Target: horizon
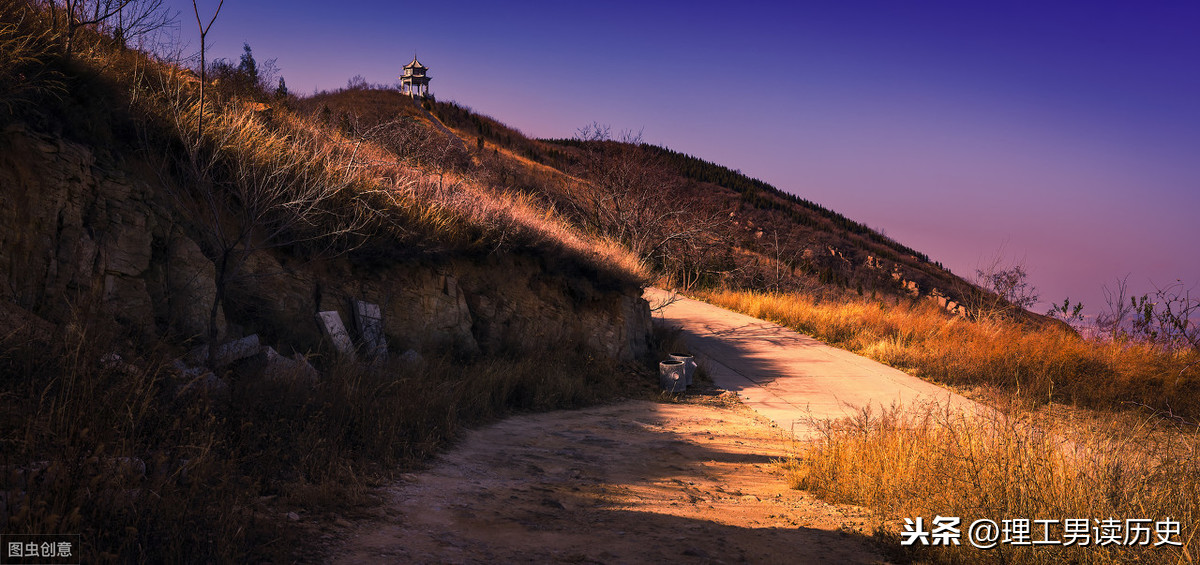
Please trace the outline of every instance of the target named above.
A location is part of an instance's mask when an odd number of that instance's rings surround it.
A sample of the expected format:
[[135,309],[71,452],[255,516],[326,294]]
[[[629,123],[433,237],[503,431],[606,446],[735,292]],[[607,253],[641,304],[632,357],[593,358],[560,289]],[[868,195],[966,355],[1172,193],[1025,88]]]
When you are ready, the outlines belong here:
[[[1200,264],[1191,248],[1200,240],[1200,165],[1200,78],[1188,71],[1200,63],[1200,6],[1182,3],[1153,6],[1094,5],[1085,11],[1065,4],[989,7],[936,3],[908,7],[873,1],[847,5],[782,6],[754,1],[731,11],[719,4],[626,3],[613,7],[530,4],[501,7],[489,4],[400,6],[362,1],[336,11],[308,2],[226,3],[209,36],[209,59],[238,59],[246,42],[260,63],[274,58],[291,91],[303,95],[342,87],[356,74],[375,84],[391,85],[414,54],[430,69],[430,91],[442,101],[454,100],[536,138],[563,138],[592,121],[644,134],[645,141],[726,166],[866,224],[968,279],[999,252],[1008,264],[1023,262],[1042,299],[1037,312],[1070,296],[1092,317],[1105,309],[1101,287],[1126,276],[1137,295],[1180,280],[1189,287],[1200,285]],[[191,54],[200,45],[190,2],[167,0],[180,14],[176,34]],[[203,1],[200,16],[210,16],[217,1]]]

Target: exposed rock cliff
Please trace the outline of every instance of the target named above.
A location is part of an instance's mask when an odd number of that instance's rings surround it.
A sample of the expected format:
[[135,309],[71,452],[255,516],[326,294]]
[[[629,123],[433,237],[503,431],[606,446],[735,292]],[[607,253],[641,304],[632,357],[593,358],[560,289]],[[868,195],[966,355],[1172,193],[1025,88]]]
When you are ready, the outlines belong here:
[[[36,323],[28,314],[57,324],[79,314],[104,317],[136,339],[163,336],[184,340],[204,334],[215,290],[212,261],[190,235],[187,219],[177,217],[154,169],[134,159],[99,158],[88,147],[35,132],[17,123],[0,132],[0,298],[7,300],[5,318]],[[582,347],[607,358],[632,359],[646,352],[650,310],[634,284],[597,280],[539,257],[494,254],[481,257],[433,256],[368,266],[352,257],[320,260],[296,258],[282,252],[258,252],[246,266],[250,274],[231,289],[219,324],[231,334],[261,333],[267,343],[302,352],[317,350],[322,340],[313,315],[320,310],[337,310],[349,321],[351,300],[364,300],[381,305],[385,332],[393,351],[455,351],[463,354],[536,351],[548,347]]]

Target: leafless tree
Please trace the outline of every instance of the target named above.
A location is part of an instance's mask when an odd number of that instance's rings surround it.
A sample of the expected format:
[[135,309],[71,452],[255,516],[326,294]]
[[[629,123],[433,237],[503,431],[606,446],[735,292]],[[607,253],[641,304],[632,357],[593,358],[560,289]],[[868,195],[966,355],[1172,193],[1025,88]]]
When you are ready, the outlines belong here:
[[174,19],[173,15],[165,8],[162,0],[50,0],[47,4],[51,17],[52,25],[63,33],[65,55],[70,56],[75,49],[76,37],[79,30],[88,27],[95,27],[108,32],[123,45],[128,40],[154,31],[170,24]]
[[64,36],[64,52],[69,57],[73,52],[76,34],[79,29],[101,23],[121,12],[132,0],[62,0],[61,4],[56,0],[51,0],[48,5],[51,15],[53,24],[56,29],[63,30]]
[[123,48],[128,42],[154,32],[175,22],[176,15],[164,5],[164,0],[99,0],[114,4],[122,4],[113,15],[109,16],[102,24]]
[[573,189],[575,214],[593,230],[623,243],[646,263],[670,270],[681,256],[693,254],[711,238],[718,226],[728,221],[726,211],[705,209],[692,199],[680,197],[682,179],[644,149],[640,133],[625,132],[616,139],[611,139],[609,127],[594,123],[578,130],[576,138],[584,148],[577,173],[586,180]]
[[1162,341],[1170,347],[1181,349],[1192,349],[1200,353],[1200,320],[1195,319],[1200,317],[1200,296],[1193,296],[1192,292],[1196,288],[1186,286],[1180,279],[1173,283],[1162,287],[1156,287],[1154,295],[1156,306],[1154,316]]
[[223,5],[224,0],[220,0],[216,9],[206,26],[202,21],[198,8],[196,0],[192,0],[196,22],[198,26],[200,37],[200,68],[199,111],[197,119],[197,139],[203,139],[203,133],[204,105],[205,98],[206,70],[207,66],[206,57],[206,38],[208,33],[219,14]]

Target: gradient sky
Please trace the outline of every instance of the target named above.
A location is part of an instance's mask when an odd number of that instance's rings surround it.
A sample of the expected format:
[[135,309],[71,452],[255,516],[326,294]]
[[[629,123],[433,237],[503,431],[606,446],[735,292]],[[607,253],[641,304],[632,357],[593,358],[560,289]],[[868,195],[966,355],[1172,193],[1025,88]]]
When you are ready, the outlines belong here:
[[[1195,286],[1200,280],[1200,2],[826,2],[433,2],[228,0],[210,35],[210,57],[236,58],[247,41],[260,62],[273,57],[294,93],[342,87],[354,75],[390,85],[415,52],[430,69],[431,91],[441,100],[457,101],[537,137],[567,137],[593,120],[620,130],[643,130],[645,140],[731,167],[861,221],[967,276],[1002,250],[1009,261],[1023,260],[1044,301],[1082,300],[1090,314],[1103,307],[1102,285],[1129,274],[1130,286],[1139,293],[1180,279]],[[190,1],[167,0],[181,12],[179,34],[194,53],[199,44]],[[216,0],[199,0],[202,11],[215,8]]]

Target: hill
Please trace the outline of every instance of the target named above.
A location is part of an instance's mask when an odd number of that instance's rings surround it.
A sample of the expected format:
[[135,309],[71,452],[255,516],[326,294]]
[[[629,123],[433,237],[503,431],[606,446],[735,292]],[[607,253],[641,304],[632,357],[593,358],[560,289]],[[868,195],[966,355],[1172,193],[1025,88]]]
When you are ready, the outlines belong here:
[[[300,103],[312,115],[345,124],[353,122],[378,126],[392,120],[429,125],[433,118],[450,129],[462,143],[462,154],[444,158],[455,170],[497,190],[517,191],[559,211],[582,231],[618,240],[640,257],[646,267],[663,277],[662,283],[684,289],[737,288],[767,290],[813,290],[833,296],[851,293],[895,301],[919,298],[935,301],[949,312],[970,316],[973,308],[996,303],[995,296],[929,260],[927,256],[845,216],[721,165],[633,139],[612,140],[600,125],[587,128],[590,137],[571,139],[533,139],[493,118],[476,113],[463,104],[426,99],[419,106],[395,92],[365,89],[347,89],[319,94]],[[430,153],[410,146],[400,150],[408,154]],[[1045,321],[1042,317],[1020,311],[1023,319]]]

